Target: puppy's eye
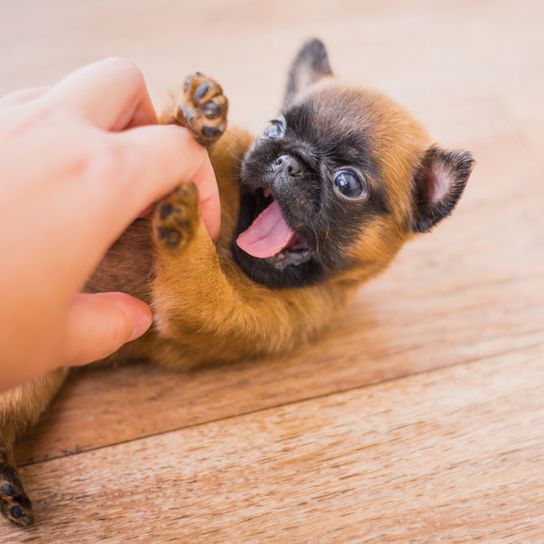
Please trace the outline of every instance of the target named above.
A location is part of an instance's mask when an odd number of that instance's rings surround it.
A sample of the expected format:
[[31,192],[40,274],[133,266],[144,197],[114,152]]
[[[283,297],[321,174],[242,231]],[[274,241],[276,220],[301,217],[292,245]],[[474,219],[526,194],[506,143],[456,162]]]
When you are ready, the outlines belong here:
[[263,137],[270,139],[278,139],[283,137],[285,133],[285,124],[280,120],[271,120],[271,125],[263,132]]
[[364,195],[365,189],[362,177],[354,171],[349,169],[341,169],[336,171],[333,178],[336,189],[344,196],[350,198],[359,198]]

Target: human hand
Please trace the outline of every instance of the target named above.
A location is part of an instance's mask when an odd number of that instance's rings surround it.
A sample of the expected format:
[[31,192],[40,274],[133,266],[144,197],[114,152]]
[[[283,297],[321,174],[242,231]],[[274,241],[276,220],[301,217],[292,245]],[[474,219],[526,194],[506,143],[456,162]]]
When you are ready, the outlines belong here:
[[110,246],[141,211],[183,182],[193,181],[199,190],[203,220],[213,239],[219,233],[219,198],[214,174],[206,151],[196,143],[188,130],[174,126],[155,126],[157,121],[141,71],[123,59],[109,59],[77,70],[51,89],[33,89],[9,95],[0,101],[0,390],[56,367],[83,364],[108,356],[128,341],[140,336],[152,325],[151,311],[144,302],[123,293],[83,294],[79,292]]

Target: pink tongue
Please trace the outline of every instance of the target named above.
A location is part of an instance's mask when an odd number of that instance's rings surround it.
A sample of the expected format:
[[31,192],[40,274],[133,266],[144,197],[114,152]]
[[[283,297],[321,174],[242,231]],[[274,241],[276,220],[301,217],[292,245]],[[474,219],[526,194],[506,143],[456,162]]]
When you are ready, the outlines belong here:
[[274,256],[286,247],[295,235],[286,222],[282,215],[278,204],[275,200],[265,209],[261,212],[248,229],[241,233],[237,239],[237,245],[248,254],[258,258],[266,258]]

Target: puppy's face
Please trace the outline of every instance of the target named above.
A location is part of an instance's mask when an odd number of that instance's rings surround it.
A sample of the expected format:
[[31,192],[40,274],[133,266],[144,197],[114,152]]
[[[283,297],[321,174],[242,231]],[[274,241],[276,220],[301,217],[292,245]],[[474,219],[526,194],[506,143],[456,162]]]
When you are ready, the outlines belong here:
[[239,265],[254,281],[274,288],[301,287],[334,278],[355,281],[364,280],[384,268],[411,233],[427,230],[452,211],[461,194],[470,173],[472,161],[469,153],[448,152],[429,145],[425,132],[403,109],[381,94],[340,84],[332,76],[325,48],[321,42],[314,40],[304,46],[292,64],[283,111],[256,140],[242,163],[240,186],[241,199],[239,219],[233,242],[233,253]]

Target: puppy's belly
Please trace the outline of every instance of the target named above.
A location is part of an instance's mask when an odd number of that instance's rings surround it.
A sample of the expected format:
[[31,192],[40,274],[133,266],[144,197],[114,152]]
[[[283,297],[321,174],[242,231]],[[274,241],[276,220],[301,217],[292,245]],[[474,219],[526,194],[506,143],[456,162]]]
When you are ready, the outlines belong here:
[[118,291],[130,294],[150,303],[151,299],[151,283],[153,275],[153,246],[150,221],[145,217],[134,222],[113,245],[109,250],[94,273],[85,286],[85,292],[103,292]]

